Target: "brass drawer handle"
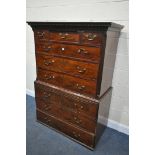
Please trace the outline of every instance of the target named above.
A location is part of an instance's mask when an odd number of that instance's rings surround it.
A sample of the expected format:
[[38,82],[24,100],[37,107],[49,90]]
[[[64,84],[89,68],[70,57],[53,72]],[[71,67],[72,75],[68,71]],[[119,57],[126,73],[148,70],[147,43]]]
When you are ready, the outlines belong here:
[[83,73],[87,70],[85,68],[82,70],[77,71],[80,73]]
[[44,64],[48,66],[49,65],[55,62],[55,60],[50,61],[44,60]]
[[51,121],[48,117],[44,117],[44,120],[48,123]]
[[48,80],[56,78],[54,77],[56,76],[51,76],[45,75],[44,78],[45,76],[45,80]]
[[81,124],[83,122],[81,120],[77,121],[79,120],[75,121],[77,124]]
[[37,31],[37,34],[44,34],[46,32],[43,32]]
[[81,135],[80,134],[76,134],[73,130],[73,133],[74,137],[79,138],[80,138]]
[[84,73],[86,70],[86,68],[82,68],[79,66],[75,67],[77,68],[79,73]]
[[82,109],[85,107],[81,106],[79,107]]
[[84,36],[88,39],[87,40],[91,41],[95,39],[95,38],[98,36],[92,33],[89,33]]
[[66,39],[69,34],[67,33],[59,33],[60,38],[62,39]]
[[76,84],[77,89],[81,90],[85,89],[85,86],[84,85],[80,86],[79,84]]
[[59,33],[60,38],[65,40],[68,39],[72,39],[72,37],[67,33]]
[[44,32],[39,32],[38,30],[37,34],[38,36],[42,36],[46,33]]
[[48,118],[49,117],[45,117],[44,120],[47,120]]
[[84,48],[81,48],[77,50],[77,53],[81,54],[80,53],[88,54],[88,50],[87,52]]
[[74,119],[77,124],[81,124],[83,122],[81,120],[76,117],[74,117]]
[[45,103],[44,108],[47,108],[49,106],[46,104]]
[[49,45],[50,46],[43,46],[43,49],[44,51],[48,51],[52,49],[53,48]]
[[45,122],[49,123],[51,122],[51,121],[50,119]]
[[77,117],[74,117],[74,120],[77,120]]
[[51,94],[50,93],[44,92],[43,95],[46,99],[47,98],[51,96]]
[[51,107],[46,107],[45,109],[46,111],[51,109]]

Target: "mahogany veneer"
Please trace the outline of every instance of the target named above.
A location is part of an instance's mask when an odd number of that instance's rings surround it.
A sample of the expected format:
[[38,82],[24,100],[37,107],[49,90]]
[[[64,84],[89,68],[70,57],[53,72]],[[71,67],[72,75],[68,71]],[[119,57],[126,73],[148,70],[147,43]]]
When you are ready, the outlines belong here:
[[114,23],[106,22],[91,23],[83,22],[76,23],[50,22],[27,22],[32,28],[34,32],[36,60],[37,74],[37,78],[35,82],[35,92],[36,106],[37,120],[42,123],[61,133],[87,147],[93,149],[96,144],[99,131],[98,115],[100,104],[106,105],[102,110],[107,118],[109,104],[106,100],[107,96],[111,95],[112,90],[111,86],[118,41],[120,32],[123,26]]

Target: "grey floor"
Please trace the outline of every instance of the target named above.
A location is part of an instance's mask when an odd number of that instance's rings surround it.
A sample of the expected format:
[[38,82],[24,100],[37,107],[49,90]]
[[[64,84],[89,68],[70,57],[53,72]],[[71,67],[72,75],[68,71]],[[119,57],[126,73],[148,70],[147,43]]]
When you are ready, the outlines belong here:
[[33,97],[27,95],[26,98],[27,105],[26,112],[27,116],[26,123],[27,124],[26,131],[27,132],[26,137],[26,143],[27,155],[128,155],[129,153],[129,147],[128,149],[129,141],[129,137],[126,135],[109,128],[106,128],[96,147],[94,151],[92,151],[84,147],[69,139],[41,124],[36,122],[35,117],[35,101]]

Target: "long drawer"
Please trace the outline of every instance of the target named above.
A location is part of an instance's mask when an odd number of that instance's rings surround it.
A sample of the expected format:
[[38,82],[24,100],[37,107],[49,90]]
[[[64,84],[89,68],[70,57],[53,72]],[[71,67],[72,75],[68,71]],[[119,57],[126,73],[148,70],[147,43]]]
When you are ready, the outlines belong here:
[[36,105],[37,109],[41,109],[39,110],[43,111],[48,114],[54,116],[67,122],[82,128],[92,133],[95,133],[96,125],[96,120],[89,119],[78,113],[74,112],[70,110],[69,110],[63,106],[59,106],[59,104],[57,104],[57,105],[53,103],[52,105],[52,103],[48,104],[48,103],[43,101],[40,99],[36,98]]
[[57,73],[50,71],[42,69],[38,69],[37,72],[37,79],[56,86],[62,87],[69,90],[84,94],[91,96],[95,96],[96,94],[96,81],[88,80],[86,80],[71,76],[63,74]]
[[36,62],[38,67],[44,69],[50,70],[52,71],[65,73],[69,74],[73,76],[79,77],[87,79],[96,80],[97,78],[98,71],[99,67],[99,64],[95,64],[83,62],[61,58],[39,54],[36,54]]
[[54,128],[59,131],[62,132],[68,136],[69,136],[88,146],[93,147],[94,145],[95,138],[94,135],[87,132],[81,129],[74,126],[70,125],[67,123],[59,119],[57,119],[54,117],[48,115],[38,110],[37,111],[37,119],[47,125]]
[[88,100],[78,97],[78,99],[75,95],[69,96],[71,95],[67,93],[63,93],[60,91],[55,90],[55,89],[44,84],[45,85],[38,83],[40,82],[35,82],[35,95],[37,99],[44,101],[42,102],[47,103],[47,106],[45,108],[50,104],[53,104],[63,106],[73,111],[78,114],[95,119],[97,118],[97,114],[99,105],[98,103],[91,102]]
[[96,47],[83,46],[77,45],[67,44],[53,43],[48,42],[44,43],[36,44],[36,52],[39,53],[50,54],[54,54],[62,56],[67,56],[67,57],[83,59],[88,61],[92,61],[99,62],[100,56],[100,48],[98,47]]

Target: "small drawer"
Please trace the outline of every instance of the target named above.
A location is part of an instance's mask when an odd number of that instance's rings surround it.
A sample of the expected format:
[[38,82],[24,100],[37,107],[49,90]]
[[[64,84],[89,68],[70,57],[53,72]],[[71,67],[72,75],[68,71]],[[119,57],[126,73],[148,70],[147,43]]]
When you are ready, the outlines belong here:
[[77,112],[75,113],[79,113],[83,115],[87,115],[89,117],[93,117],[91,118],[96,119],[97,117],[98,107],[99,105],[97,104],[84,101],[78,100],[80,99],[75,99],[65,96],[63,96],[62,100],[64,101],[60,103],[62,104],[62,105],[70,109],[74,109],[73,110]]
[[49,70],[58,72],[62,71],[63,65],[63,60],[62,58],[58,58],[53,56],[42,55],[40,54],[36,54],[36,62],[38,67],[40,68]]
[[62,87],[63,79],[63,75],[61,74],[46,70],[40,69],[38,69],[37,72],[37,79],[44,82],[58,86]]
[[49,87],[46,87],[42,85],[35,83],[35,97],[37,102],[37,100],[41,100],[45,103],[50,104],[56,104],[56,105],[60,104],[61,100],[61,99],[60,95],[58,95],[55,93],[51,92]]
[[57,119],[54,117],[47,115],[44,113],[37,110],[37,119],[47,125],[54,128],[59,131],[79,141],[90,147],[94,147],[94,137],[95,139],[94,135],[87,132],[81,129],[68,124],[68,123],[65,122],[61,120]]
[[[52,46],[52,52],[56,54],[65,56],[78,58],[83,59],[85,59],[91,61],[91,60],[94,61],[98,62],[100,58],[100,48],[94,47],[81,46],[77,45],[70,45],[55,43],[53,43]],[[48,49],[47,47],[44,48],[48,50]],[[50,49],[50,46],[49,47]]]
[[46,30],[35,30],[34,33],[35,41],[36,43],[40,42],[44,42],[48,41],[49,36],[49,32]]
[[86,33],[82,33],[81,38],[81,43],[86,44],[97,45],[101,45],[103,40],[103,37],[101,33],[97,33],[85,32]]
[[82,62],[70,60],[64,59],[64,72],[68,73],[74,76],[78,76],[79,77],[88,79],[95,80],[97,79],[98,70],[99,66],[99,64],[95,64]]
[[54,41],[67,42],[78,43],[79,41],[79,39],[80,37],[78,33],[74,33],[62,32],[50,32],[49,39],[50,41]]
[[91,96],[95,96],[96,92],[96,81],[90,81],[90,80],[88,81],[74,77],[66,75],[64,75],[63,86],[65,88],[79,93],[84,94]]

